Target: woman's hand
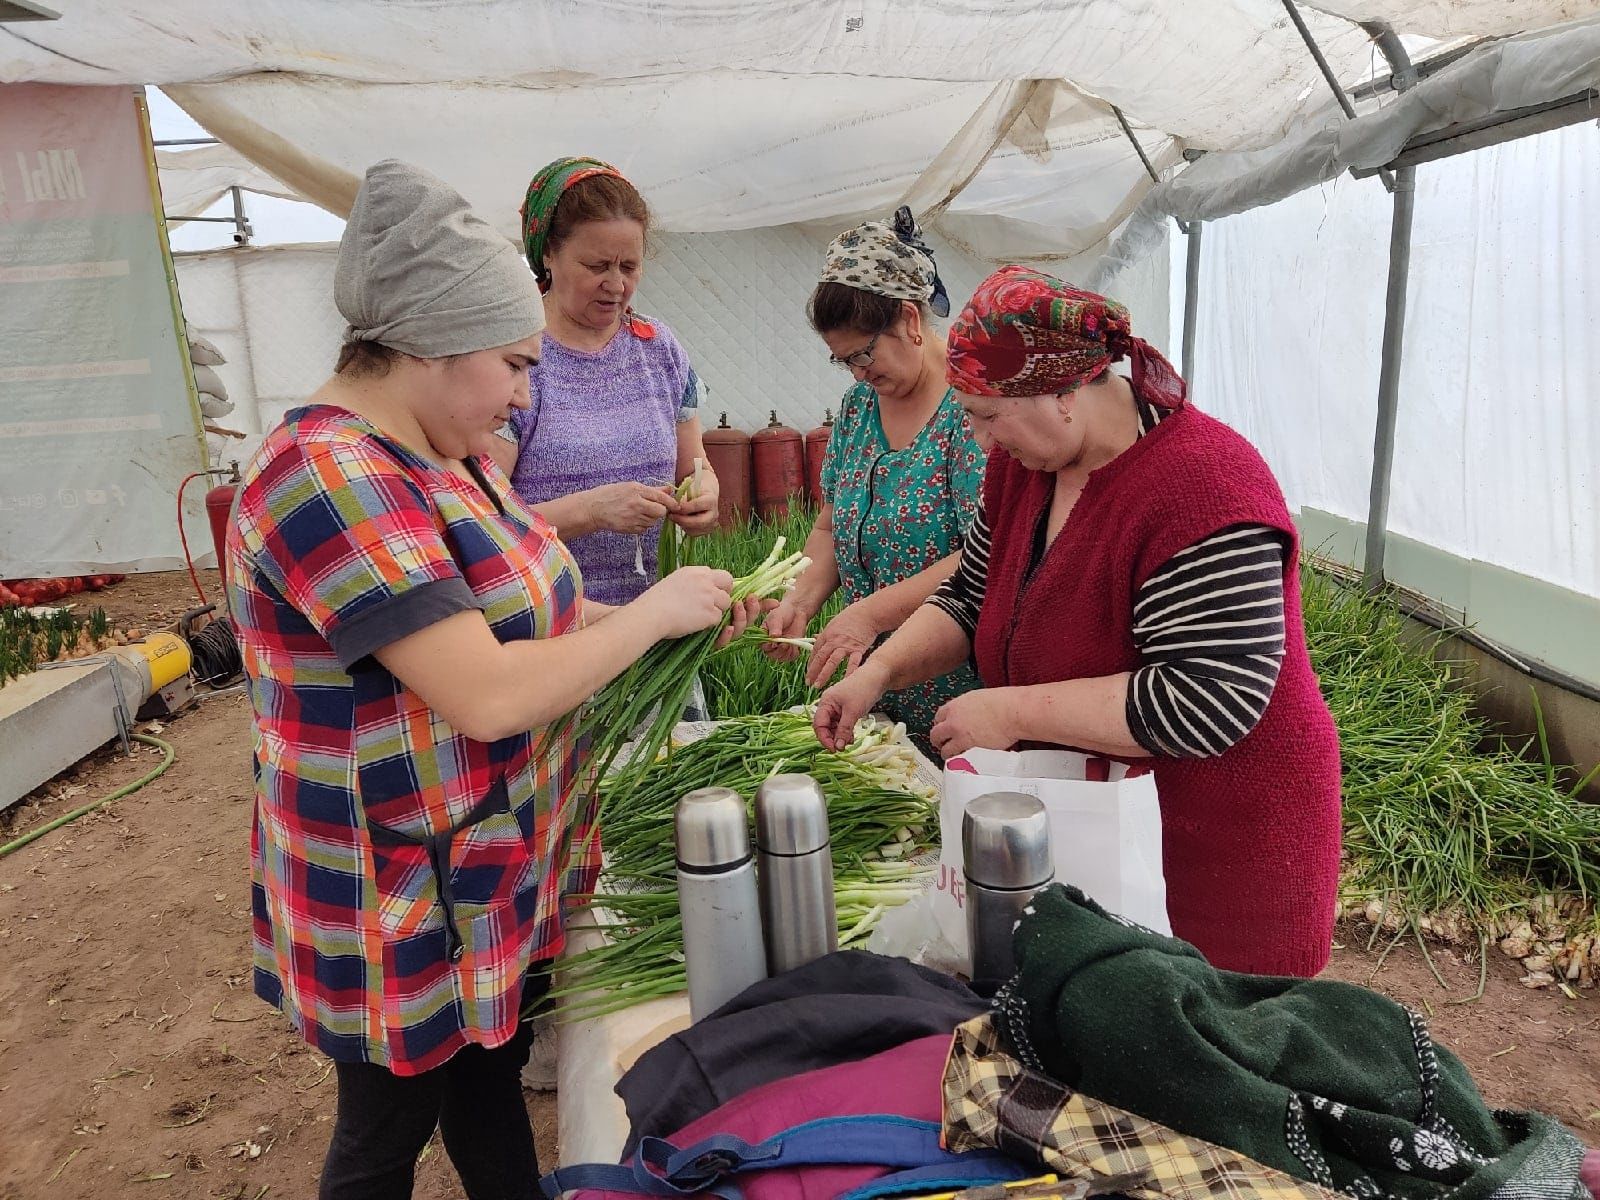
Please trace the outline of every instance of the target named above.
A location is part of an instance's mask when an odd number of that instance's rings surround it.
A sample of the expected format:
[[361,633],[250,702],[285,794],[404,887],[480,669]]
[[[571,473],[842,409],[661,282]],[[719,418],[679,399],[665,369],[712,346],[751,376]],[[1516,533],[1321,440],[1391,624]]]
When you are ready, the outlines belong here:
[[807,683],[813,687],[820,687],[828,682],[842,663],[847,678],[856,671],[882,631],[868,614],[863,601],[859,600],[847,606],[831,620],[816,638],[807,671]]
[[700,474],[699,495],[680,502],[677,510],[670,518],[687,534],[698,535],[711,532],[717,525],[720,490],[715,472],[704,470]]
[[721,648],[740,636],[777,602],[750,597],[735,605],[731,601],[732,576],[728,572],[701,566],[679,568],[649,589],[634,604],[645,606],[656,623],[658,639],[682,637],[711,628],[726,619],[727,623],[718,636],[715,646]]
[[728,626],[721,632],[714,645],[714,649],[720,649],[743,635],[749,627],[777,605],[777,601],[769,599],[764,600],[749,596],[739,604],[732,607]]
[[887,690],[887,680],[882,670],[869,661],[866,665],[823,693],[813,716],[813,726],[819,741],[826,750],[838,751],[852,744],[856,723],[869,712]]
[[1011,689],[996,688],[976,690],[957,697],[941,707],[936,715],[928,738],[944,760],[975,748],[1007,750],[1017,742],[1016,725],[1010,702]]
[[[732,605],[731,592],[734,580],[730,573],[702,566],[689,566],[675,571],[648,589],[633,603],[645,607],[654,620],[657,639],[681,637],[713,627],[722,621]],[[734,618],[740,621],[740,632],[749,620],[745,605],[741,606]]]
[[602,529],[624,534],[640,535],[648,531],[665,517],[679,512],[681,507],[671,488],[651,486],[631,481],[596,487],[585,492],[588,523],[591,529]]
[[[766,616],[763,627],[768,635],[774,638],[804,638],[811,616],[796,602],[792,593],[780,602]],[[792,662],[800,655],[801,649],[796,646],[768,641],[761,646],[762,652],[775,662]]]

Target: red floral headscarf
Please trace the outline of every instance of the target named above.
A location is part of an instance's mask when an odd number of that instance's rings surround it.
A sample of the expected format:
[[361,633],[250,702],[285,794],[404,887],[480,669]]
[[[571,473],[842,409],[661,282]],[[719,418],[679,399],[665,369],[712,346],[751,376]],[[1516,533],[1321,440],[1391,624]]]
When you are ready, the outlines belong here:
[[1131,333],[1129,313],[1121,304],[1020,265],[1002,267],[983,282],[949,329],[948,381],[960,393],[985,396],[1032,396],[1070,391],[1101,376],[1111,364],[1127,358],[1132,365],[1132,387],[1141,400],[1166,408],[1177,408],[1185,402],[1186,386],[1176,370],[1154,347]]

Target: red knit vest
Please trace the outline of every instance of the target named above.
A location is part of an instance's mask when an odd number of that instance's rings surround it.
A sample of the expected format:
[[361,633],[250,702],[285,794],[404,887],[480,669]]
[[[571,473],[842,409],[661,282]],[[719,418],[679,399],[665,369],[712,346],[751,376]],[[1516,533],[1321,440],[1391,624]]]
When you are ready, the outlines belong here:
[[1291,541],[1285,572],[1285,654],[1275,689],[1260,724],[1230,750],[1212,759],[1153,759],[1161,809],[1168,912],[1175,935],[1197,946],[1216,967],[1259,974],[1314,976],[1329,957],[1340,859],[1340,766],[1337,734],[1309,661],[1302,622],[1297,535],[1280,490],[1266,464],[1244,439],[1222,423],[1187,406],[1172,414],[1112,462],[1092,473],[1070,516],[1032,575],[1025,578],[1037,523],[1053,495],[1054,475],[1026,469],[998,447],[991,453],[983,492],[993,536],[986,591],[973,646],[985,687],[1033,685],[1131,672],[1143,664],[1132,637],[1132,614],[1139,587],[1176,553],[1232,525],[1257,524],[1282,530]]

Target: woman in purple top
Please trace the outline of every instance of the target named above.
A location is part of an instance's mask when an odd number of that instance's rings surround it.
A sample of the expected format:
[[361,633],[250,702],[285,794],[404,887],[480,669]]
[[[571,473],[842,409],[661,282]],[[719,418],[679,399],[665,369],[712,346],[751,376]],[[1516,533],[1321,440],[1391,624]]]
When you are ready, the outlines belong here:
[[539,361],[529,368],[531,408],[516,412],[495,455],[521,497],[553,524],[580,564],[586,594],[608,604],[627,604],[655,581],[659,522],[670,518],[688,534],[705,533],[717,525],[718,484],[705,465],[696,498],[678,502],[672,488],[706,459],[698,413],[700,384],[681,345],[666,324],[634,313],[630,306],[641,272],[649,214],[641,195],[613,168],[596,160],[567,158],[549,164],[532,179],[522,212],[525,251],[544,294],[548,324]]

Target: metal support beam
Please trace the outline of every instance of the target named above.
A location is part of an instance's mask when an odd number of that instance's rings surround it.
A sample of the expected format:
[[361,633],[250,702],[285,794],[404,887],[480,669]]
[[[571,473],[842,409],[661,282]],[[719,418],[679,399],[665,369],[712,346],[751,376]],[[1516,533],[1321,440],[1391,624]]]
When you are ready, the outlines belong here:
[[187,138],[183,139],[163,139],[154,141],[154,145],[159,148],[178,146],[212,145],[221,144],[219,139],[213,138]]
[[1416,67],[1411,61],[1401,39],[1387,23],[1380,21],[1360,22],[1360,26],[1373,40],[1376,47],[1391,66],[1391,87],[1398,92],[1406,91],[1417,82],[1419,77]]
[[1355,119],[1356,113],[1350,100],[1330,66],[1301,14],[1294,0],[1282,0],[1283,6],[1324,78],[1347,119]]
[[[1130,124],[1118,106],[1112,104],[1111,108],[1124,134],[1135,150],[1137,155],[1153,183],[1159,184],[1161,179],[1134,132]],[[1188,224],[1179,218],[1173,217],[1182,233],[1188,234]]]
[[234,236],[234,240],[237,245],[245,245],[249,244],[253,232],[246,214],[242,189],[236,185],[230,188],[236,228]]
[[[1412,84],[1425,79],[1474,52],[1484,46],[1501,39],[1497,37],[1483,37],[1432,57],[1421,60],[1411,66],[1408,78]],[[1348,95],[1353,101],[1361,101],[1404,89],[1397,85],[1396,77],[1392,74],[1379,77],[1350,89]]]
[[[1600,114],[1600,91],[1590,89],[1552,102],[1498,113],[1475,121],[1464,122],[1412,138],[1387,166],[1393,168],[1419,165],[1591,120]],[[1354,170],[1357,179],[1377,173],[1374,168]]]
[[[1388,280],[1378,395],[1378,404],[1363,567],[1364,584],[1371,590],[1383,586],[1389,510],[1410,266],[1415,194],[1415,167],[1407,166],[1395,171]],[[1409,58],[1398,37],[1386,25],[1363,25],[1389,62],[1398,89],[1409,87],[1415,78]]]
[[[1294,0],[1282,0],[1282,4],[1347,119],[1354,120],[1357,115],[1349,97],[1337,78],[1300,12]],[[1385,189],[1394,192],[1394,179],[1387,170],[1379,171]],[[1400,85],[1400,72],[1397,67],[1394,74],[1397,89]],[[1409,86],[1411,79],[1406,79],[1403,86]],[[1405,69],[1410,70],[1409,60]]]
[[228,224],[234,226],[234,242],[239,245],[248,245],[254,233],[245,210],[243,190],[237,186],[229,188],[234,210],[232,216],[179,216],[165,213],[164,218],[169,224],[193,222]]
[[1197,326],[1203,221],[1196,220],[1190,222],[1186,232],[1187,250],[1181,359],[1181,373],[1185,380],[1192,382],[1195,362],[1195,345]]
[[1378,398],[1378,405],[1363,568],[1365,586],[1372,589],[1383,585],[1388,515],[1391,487],[1410,262],[1415,193],[1415,167],[1405,167],[1396,172],[1388,280]]

